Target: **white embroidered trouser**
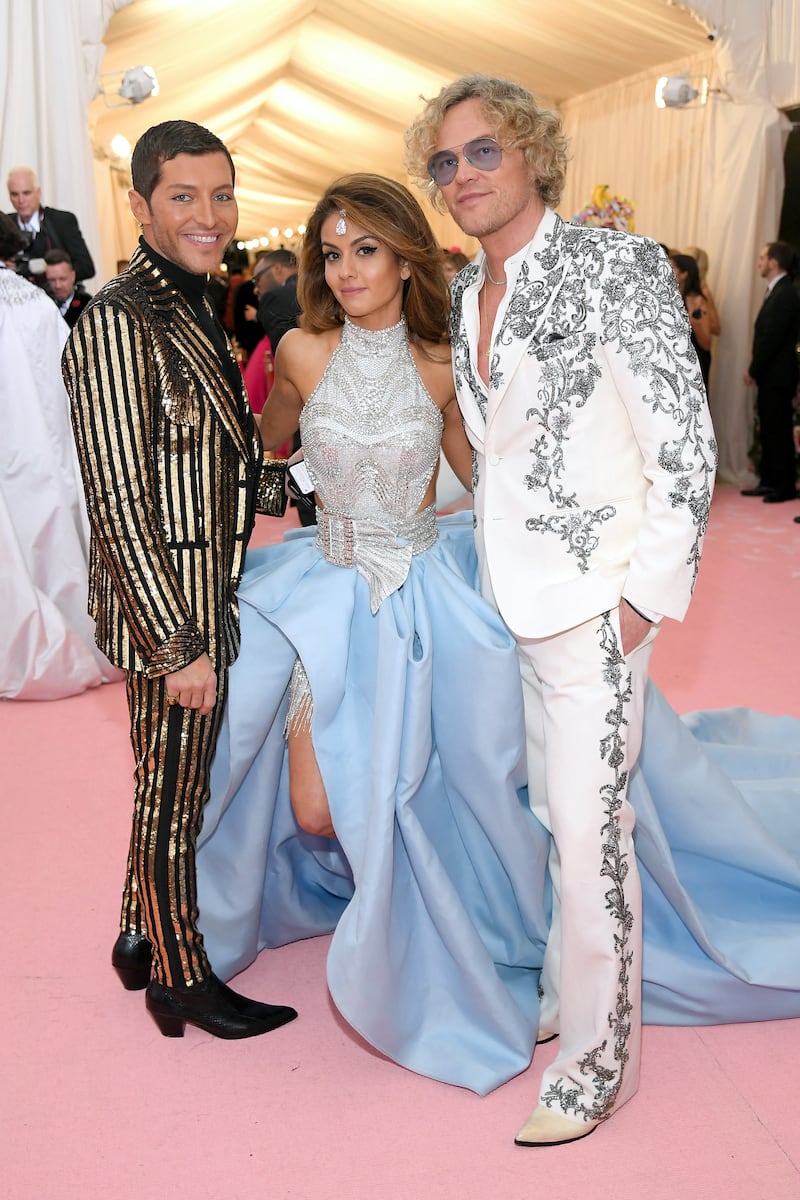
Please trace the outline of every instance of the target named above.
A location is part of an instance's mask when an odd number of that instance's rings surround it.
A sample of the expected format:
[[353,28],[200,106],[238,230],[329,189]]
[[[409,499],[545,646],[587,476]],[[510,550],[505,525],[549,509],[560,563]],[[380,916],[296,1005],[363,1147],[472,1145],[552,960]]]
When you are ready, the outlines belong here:
[[632,839],[634,813],[627,799],[627,779],[640,750],[645,687],[655,627],[625,659],[622,655],[617,608],[570,630],[544,639],[517,639],[525,706],[530,799],[532,810],[553,835],[549,862],[553,889],[553,915],[543,968],[540,1034],[560,1034],[559,1055],[543,1077],[539,1102],[578,1123],[599,1121],[634,1094],[638,1085],[641,1035],[641,892]]

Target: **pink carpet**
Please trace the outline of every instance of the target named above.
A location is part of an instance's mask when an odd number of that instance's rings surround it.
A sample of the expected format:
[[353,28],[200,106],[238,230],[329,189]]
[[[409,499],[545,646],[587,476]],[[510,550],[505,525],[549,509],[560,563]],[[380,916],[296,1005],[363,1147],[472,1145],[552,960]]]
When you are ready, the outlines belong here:
[[[189,1028],[183,1041],[163,1039],[144,1011],[142,994],[124,992],[109,966],[128,834],[132,768],[121,684],[48,705],[5,702],[0,709],[0,772],[4,827],[2,871],[3,953],[9,965],[3,989],[1,1198],[7,1200],[303,1200],[560,1200],[579,1195],[605,1200],[794,1200],[800,1195],[800,1127],[796,1097],[800,1021],[695,1029],[646,1027],[640,1094],[594,1136],[574,1146],[539,1151],[514,1148],[513,1135],[534,1102],[540,1075],[556,1046],[540,1048],[530,1070],[485,1099],[411,1074],[371,1051],[338,1018],[324,990],[325,937],[266,953],[238,979],[243,991],[300,1009],[300,1020],[262,1039],[225,1043]],[[800,504],[767,506],[722,488],[718,490],[696,599],[685,625],[665,627],[654,653],[653,676],[678,710],[741,704],[800,715],[798,589],[800,574]],[[257,540],[272,541],[284,526],[264,518]]]

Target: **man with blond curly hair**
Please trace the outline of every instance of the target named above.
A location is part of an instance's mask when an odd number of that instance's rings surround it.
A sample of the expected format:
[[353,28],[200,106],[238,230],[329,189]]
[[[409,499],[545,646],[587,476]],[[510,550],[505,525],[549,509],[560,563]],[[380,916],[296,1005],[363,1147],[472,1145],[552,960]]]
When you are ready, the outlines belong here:
[[475,533],[484,594],[493,600],[517,640],[525,706],[531,807],[552,835],[553,914],[541,978],[540,1042],[560,1037],[558,1055],[543,1077],[538,1104],[515,1140],[519,1146],[551,1146],[585,1137],[636,1092],[641,1034],[641,896],[632,838],[634,819],[626,788],[639,751],[645,686],[653,640],[663,617],[683,618],[695,583],[714,479],[716,448],[687,318],[669,262],[657,243],[621,231],[568,225],[556,213],[566,171],[567,147],[558,118],[518,84],[474,74],[446,86],[407,132],[408,169],[438,208],[446,210],[483,248],[454,281],[451,329],[454,374],[459,403],[474,454]]

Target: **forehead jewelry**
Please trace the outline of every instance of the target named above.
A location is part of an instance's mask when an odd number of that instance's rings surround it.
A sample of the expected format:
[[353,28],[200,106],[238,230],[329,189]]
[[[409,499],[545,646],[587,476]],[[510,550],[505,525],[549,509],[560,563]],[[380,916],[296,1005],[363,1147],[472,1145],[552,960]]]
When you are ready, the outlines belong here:
[[345,209],[339,209],[340,216],[335,227],[336,234],[341,236],[347,233],[346,214]]

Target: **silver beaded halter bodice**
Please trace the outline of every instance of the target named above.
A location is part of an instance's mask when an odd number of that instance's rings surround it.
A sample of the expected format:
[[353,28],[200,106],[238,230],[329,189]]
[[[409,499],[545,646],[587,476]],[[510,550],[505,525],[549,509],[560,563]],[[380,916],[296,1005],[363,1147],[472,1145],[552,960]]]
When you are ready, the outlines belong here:
[[418,375],[410,350],[404,321],[382,331],[365,330],[346,320],[340,341],[321,380],[301,411],[300,427],[305,460],[319,498],[317,542],[328,560],[343,566],[355,566],[369,582],[372,609],[405,581],[412,555],[428,548],[436,542],[435,505],[418,510],[438,462],[443,419]]

